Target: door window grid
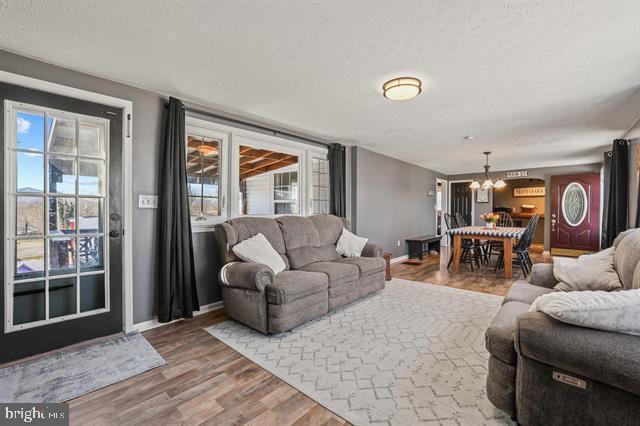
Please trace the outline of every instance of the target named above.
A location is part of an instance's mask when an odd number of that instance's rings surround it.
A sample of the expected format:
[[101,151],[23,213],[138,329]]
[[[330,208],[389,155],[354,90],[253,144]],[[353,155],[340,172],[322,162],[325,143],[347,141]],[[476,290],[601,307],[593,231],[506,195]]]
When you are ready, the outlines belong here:
[[[10,185],[11,190],[6,193],[5,229],[7,233],[5,268],[6,272],[5,299],[5,328],[7,332],[109,311],[108,282],[108,243],[105,238],[104,225],[107,221],[108,195],[106,189],[108,178],[108,120],[6,101],[5,121],[10,127],[5,165],[5,185]],[[21,157],[40,158],[42,175],[36,171],[35,186],[20,186],[21,168],[28,167],[28,162],[20,162]],[[43,294],[43,306],[30,306],[36,311],[29,322],[20,317],[24,312],[13,311],[15,307],[25,307],[23,295]],[[37,204],[35,208],[36,224],[21,223],[18,200],[29,199]],[[93,306],[86,303],[81,305],[83,284],[97,280],[96,293],[103,293]],[[73,305],[73,309],[59,309],[64,303],[51,306],[50,299],[59,299],[58,294],[68,288],[73,288],[73,292],[66,292]],[[78,211],[78,206],[89,202],[97,206],[92,217]],[[51,159],[61,159],[74,166],[66,173]],[[27,252],[30,244],[32,257],[30,264],[17,257]],[[64,123],[61,132],[54,128],[58,123]],[[33,125],[34,138],[30,138],[29,131]],[[64,186],[53,185],[52,179]],[[37,141],[41,131],[42,143]],[[25,232],[20,234],[21,224]],[[35,125],[29,118],[35,118]]]
[[312,214],[324,214],[329,213],[329,169],[328,160],[314,157],[312,160],[312,177],[313,181],[312,185]]

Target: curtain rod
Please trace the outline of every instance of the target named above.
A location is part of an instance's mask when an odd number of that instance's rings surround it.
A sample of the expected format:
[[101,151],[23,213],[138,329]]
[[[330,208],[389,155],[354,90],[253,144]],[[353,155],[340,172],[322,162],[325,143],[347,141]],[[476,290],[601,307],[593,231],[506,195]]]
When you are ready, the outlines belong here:
[[317,140],[302,136],[297,135],[258,124],[253,123],[221,114],[209,111],[183,105],[183,109],[187,111],[234,123],[269,132],[275,136],[279,135],[300,140],[325,147],[332,145],[330,143]]

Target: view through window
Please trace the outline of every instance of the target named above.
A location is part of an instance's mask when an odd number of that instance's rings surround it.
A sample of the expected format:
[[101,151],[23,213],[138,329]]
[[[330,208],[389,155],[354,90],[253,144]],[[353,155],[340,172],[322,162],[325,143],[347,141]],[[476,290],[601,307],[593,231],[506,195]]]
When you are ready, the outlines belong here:
[[298,172],[299,158],[295,155],[264,149],[259,149],[245,145],[239,145],[239,215],[300,214],[300,209],[299,177]]
[[220,215],[220,196],[219,192],[220,184],[220,149],[221,141],[214,139],[189,134],[187,137],[187,176],[190,212],[192,216],[204,219],[205,216],[216,216]]

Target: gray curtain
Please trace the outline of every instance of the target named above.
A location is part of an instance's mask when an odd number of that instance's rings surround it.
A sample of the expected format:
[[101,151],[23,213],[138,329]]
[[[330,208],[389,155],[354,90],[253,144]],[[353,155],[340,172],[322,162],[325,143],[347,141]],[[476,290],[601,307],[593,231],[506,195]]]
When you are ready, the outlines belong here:
[[629,160],[629,150],[628,141],[624,139],[616,139],[613,143],[609,181],[607,198],[603,215],[607,219],[604,237],[604,247],[610,247],[618,234],[628,228],[628,194]]
[[607,247],[607,235],[608,213],[608,207],[607,205],[608,201],[610,180],[612,161],[612,151],[608,151],[604,153],[603,166],[603,194],[602,198],[603,202],[602,216],[601,233],[601,247]]
[[330,213],[337,216],[346,217],[346,170],[345,147],[339,144],[331,144],[328,148],[328,154],[330,178],[330,201]]
[[164,137],[161,143],[160,183],[159,190],[159,258],[158,321],[167,322],[181,318],[192,318],[194,310],[199,310],[199,305],[196,286],[191,226],[188,199],[185,154],[185,113],[182,102],[175,98],[170,98],[166,120],[166,127]]

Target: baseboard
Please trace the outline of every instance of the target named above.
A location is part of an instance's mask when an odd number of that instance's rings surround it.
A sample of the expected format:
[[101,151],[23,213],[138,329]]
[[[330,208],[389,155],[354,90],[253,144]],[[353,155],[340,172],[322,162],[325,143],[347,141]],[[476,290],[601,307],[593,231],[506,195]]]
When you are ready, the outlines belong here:
[[[157,318],[154,319],[134,324],[133,329],[141,332],[170,324],[183,320],[184,319],[179,319],[171,321],[172,322],[162,323],[158,322]],[[193,315],[196,316],[215,310],[223,308],[223,301],[217,301],[200,307],[200,310],[194,311]]]
[[391,258],[390,263],[395,263],[402,262],[408,259],[408,255],[403,255],[405,256],[400,256],[392,259]]

